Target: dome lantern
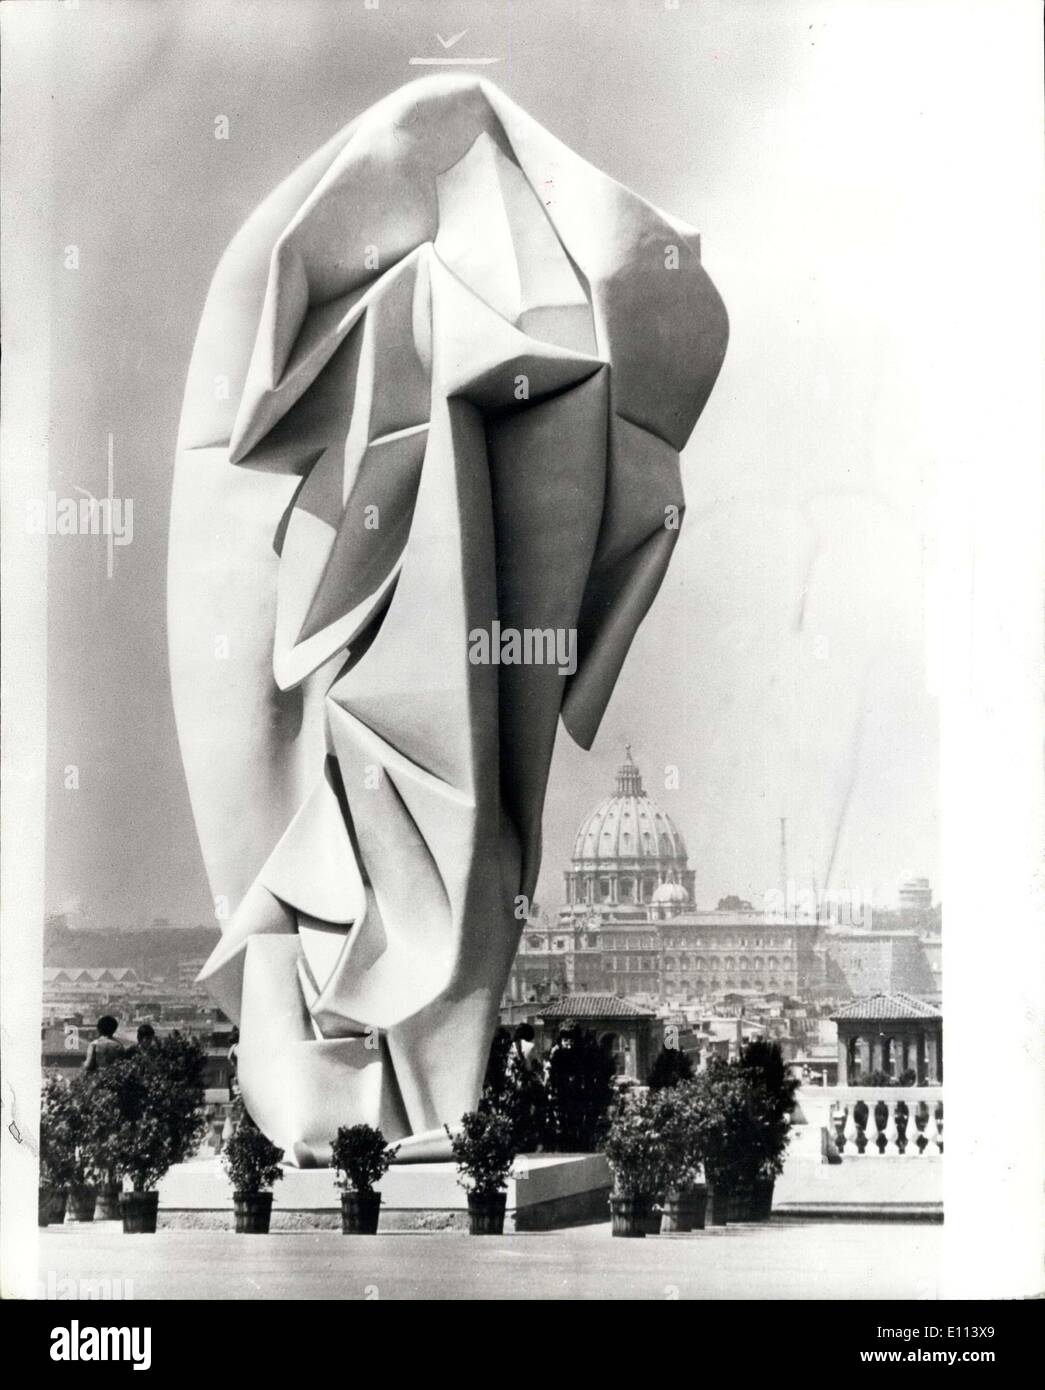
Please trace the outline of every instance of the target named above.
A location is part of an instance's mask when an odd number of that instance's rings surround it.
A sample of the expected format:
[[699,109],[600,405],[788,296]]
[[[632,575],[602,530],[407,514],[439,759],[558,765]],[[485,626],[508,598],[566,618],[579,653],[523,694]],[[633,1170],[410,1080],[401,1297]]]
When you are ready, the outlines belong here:
[[625,746],[625,761],[618,767],[616,779],[616,792],[618,796],[631,796],[638,797],[644,795],[640,771],[631,756],[631,744]]

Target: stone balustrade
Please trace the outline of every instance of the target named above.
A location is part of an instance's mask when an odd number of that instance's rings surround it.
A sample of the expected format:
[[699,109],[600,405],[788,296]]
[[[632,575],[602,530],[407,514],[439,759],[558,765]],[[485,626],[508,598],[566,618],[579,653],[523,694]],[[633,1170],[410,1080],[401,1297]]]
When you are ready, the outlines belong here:
[[829,1116],[829,1132],[842,1158],[911,1157],[942,1155],[944,1131],[943,1091],[938,1087],[920,1087],[902,1088],[854,1086],[836,1089],[833,1093]]

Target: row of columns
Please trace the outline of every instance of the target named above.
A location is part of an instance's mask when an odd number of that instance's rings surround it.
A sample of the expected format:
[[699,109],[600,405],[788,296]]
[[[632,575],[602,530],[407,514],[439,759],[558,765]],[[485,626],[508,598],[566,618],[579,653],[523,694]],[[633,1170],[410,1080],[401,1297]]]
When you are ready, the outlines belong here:
[[852,1036],[839,1036],[839,1085],[857,1084],[860,1078],[875,1072],[890,1072],[895,1079],[908,1070],[915,1072],[918,1084],[941,1084],[943,1080],[943,1059],[940,1033],[920,1031],[910,1033],[865,1033]]
[[[688,883],[688,875],[669,868],[652,873],[641,869],[630,870],[608,869],[604,871],[568,871],[565,876],[567,905],[590,904],[596,906],[605,901],[607,905],[621,905],[631,902],[648,906],[657,887],[671,880],[670,876],[674,873],[676,881]],[[630,898],[622,897],[619,890],[620,884],[625,878],[632,883],[634,891]],[[602,900],[600,883],[604,877],[610,880],[610,898]],[[692,883],[688,889],[692,893]]]

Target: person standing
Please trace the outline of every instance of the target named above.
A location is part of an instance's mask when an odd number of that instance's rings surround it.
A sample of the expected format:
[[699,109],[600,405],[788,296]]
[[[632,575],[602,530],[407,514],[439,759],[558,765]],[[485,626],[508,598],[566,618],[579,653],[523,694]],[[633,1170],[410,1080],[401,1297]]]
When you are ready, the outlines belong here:
[[144,1052],[152,1052],[158,1047],[158,1042],[154,1027],[149,1022],[144,1022],[138,1026],[136,1036],[137,1040],[133,1051]]
[[115,1036],[119,1020],[106,1014],[97,1021],[97,1037],[89,1044],[84,1063],[84,1070],[91,1072],[105,1068],[124,1055],[126,1050],[123,1044]]

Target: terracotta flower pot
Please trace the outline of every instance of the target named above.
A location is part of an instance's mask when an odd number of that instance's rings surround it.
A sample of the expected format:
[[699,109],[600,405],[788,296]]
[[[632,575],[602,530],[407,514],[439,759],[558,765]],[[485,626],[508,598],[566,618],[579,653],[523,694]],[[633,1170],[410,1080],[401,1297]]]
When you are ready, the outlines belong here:
[[684,1193],[683,1198],[686,1204],[688,1204],[691,1217],[691,1230],[705,1230],[708,1195],[708,1187],[703,1183],[698,1183]]
[[728,1222],[729,1216],[730,1198],[728,1193],[716,1189],[713,1184],[708,1184],[707,1188],[706,1209],[706,1226],[725,1226]]
[[51,1224],[61,1225],[65,1221],[68,1198],[68,1188],[51,1189],[51,1211],[50,1218]]
[[696,1186],[668,1194],[664,1199],[661,1233],[687,1233],[697,1229],[704,1229],[707,1198],[707,1188],[701,1184]]
[[683,1200],[678,1192],[670,1192],[665,1194],[662,1204],[660,1231],[666,1234],[680,1233],[691,1228],[685,1224],[687,1217],[683,1209]]
[[42,1184],[38,1189],[38,1226],[47,1227],[55,1218],[55,1189]]
[[775,1179],[757,1179],[752,1190],[751,1213],[748,1219],[757,1222],[770,1221],[771,1215],[775,1183]]
[[633,1238],[645,1237],[648,1231],[650,1214],[650,1199],[643,1195],[630,1194],[610,1197],[612,1235]]
[[470,1235],[503,1235],[507,1196],[507,1192],[480,1193],[470,1192],[467,1195]]
[[341,1196],[342,1220],[342,1233],[376,1235],[378,1228],[382,1195],[378,1192],[362,1192],[344,1191]]
[[728,1218],[729,1222],[746,1223],[753,1220],[753,1185],[749,1182],[739,1182],[730,1195]]
[[235,1231],[239,1233],[252,1234],[269,1234],[273,1194],[270,1190],[260,1192],[234,1192]]
[[157,1227],[158,1191],[126,1192],[121,1194],[120,1205],[124,1233],[155,1233]]
[[94,1220],[97,1196],[96,1188],[88,1184],[71,1184],[68,1193],[67,1217],[70,1221],[79,1222],[90,1222]]
[[663,1214],[659,1199],[651,1198],[648,1202],[647,1209],[643,1217],[646,1235],[655,1236],[661,1234]]
[[95,1214],[95,1220],[119,1220],[121,1215],[120,1208],[121,1184],[117,1183],[107,1183],[98,1186]]

